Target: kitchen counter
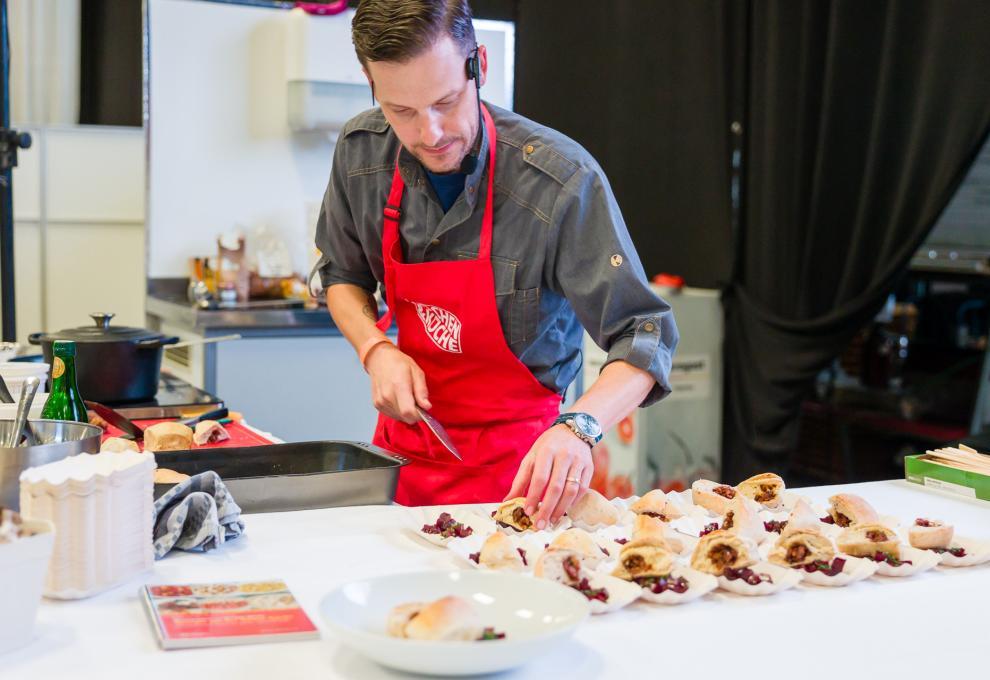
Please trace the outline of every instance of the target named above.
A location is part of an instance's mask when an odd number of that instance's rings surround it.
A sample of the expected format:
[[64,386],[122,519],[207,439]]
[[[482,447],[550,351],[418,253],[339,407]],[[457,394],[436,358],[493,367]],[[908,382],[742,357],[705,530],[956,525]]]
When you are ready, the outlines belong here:
[[[717,592],[679,608],[637,602],[622,611],[589,619],[569,642],[518,671],[498,677],[581,680],[588,678],[693,677],[723,666],[728,677],[774,677],[789,669],[801,678],[855,677],[879,669],[887,677],[978,677],[985,666],[984,631],[990,605],[990,565],[964,569],[938,569],[907,579],[875,578],[844,588],[799,587],[767,598],[748,598]],[[142,584],[283,578],[319,627],[318,603],[328,591],[350,580],[396,572],[465,567],[451,552],[425,544],[402,529],[402,507],[373,506],[245,516],[246,534],[209,554],[178,553],[157,562],[153,572],[94,598],[75,602],[43,602],[33,644],[0,657],[0,678],[144,679],[185,677],[274,678],[403,678],[338,645],[327,631],[321,640],[161,652],[136,592]],[[990,539],[990,503],[948,495],[899,480],[842,486],[869,499],[881,513],[897,515],[904,522],[920,514],[953,522],[959,534]],[[840,487],[815,487],[801,491],[820,503]]]
[[263,336],[276,334],[282,336],[315,335],[341,335],[324,306],[308,309],[302,306],[246,309],[199,309],[192,306],[186,298],[186,279],[158,279],[149,281],[146,312],[153,328],[158,328],[164,323],[207,337],[235,332],[245,335]]

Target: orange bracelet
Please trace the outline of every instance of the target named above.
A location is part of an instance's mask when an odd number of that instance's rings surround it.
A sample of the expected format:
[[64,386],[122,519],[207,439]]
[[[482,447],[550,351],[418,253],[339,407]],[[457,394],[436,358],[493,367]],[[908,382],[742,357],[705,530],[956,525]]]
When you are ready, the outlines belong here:
[[378,337],[374,336],[365,341],[365,342],[360,348],[358,352],[358,357],[362,367],[364,367],[367,356],[374,347],[382,343],[392,343],[387,337]]

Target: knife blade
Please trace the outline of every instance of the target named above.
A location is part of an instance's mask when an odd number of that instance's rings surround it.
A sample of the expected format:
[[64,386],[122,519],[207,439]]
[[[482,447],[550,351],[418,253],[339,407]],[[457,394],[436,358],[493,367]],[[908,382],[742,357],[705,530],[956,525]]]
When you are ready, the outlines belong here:
[[196,424],[204,420],[219,420],[228,416],[230,411],[225,407],[207,412],[194,417],[177,421],[180,423],[192,428],[194,428]]
[[460,461],[464,460],[453,443],[445,429],[433,416],[423,409],[417,406],[417,410],[420,416],[427,426],[450,453]]
[[144,433],[143,429],[125,416],[113,409],[97,402],[89,401],[84,401],[86,407],[91,410],[108,423],[120,430],[128,437],[138,441],[143,440]]

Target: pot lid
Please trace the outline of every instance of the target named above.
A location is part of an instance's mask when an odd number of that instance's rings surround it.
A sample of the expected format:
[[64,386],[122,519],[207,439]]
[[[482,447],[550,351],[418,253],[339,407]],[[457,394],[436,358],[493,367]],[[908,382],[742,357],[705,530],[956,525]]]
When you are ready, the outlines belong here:
[[111,326],[110,321],[116,315],[112,313],[91,313],[90,317],[94,320],[94,324],[42,334],[39,338],[44,341],[67,340],[82,343],[109,342],[133,342],[154,339],[159,339],[165,337],[160,333],[142,328],[119,326]]

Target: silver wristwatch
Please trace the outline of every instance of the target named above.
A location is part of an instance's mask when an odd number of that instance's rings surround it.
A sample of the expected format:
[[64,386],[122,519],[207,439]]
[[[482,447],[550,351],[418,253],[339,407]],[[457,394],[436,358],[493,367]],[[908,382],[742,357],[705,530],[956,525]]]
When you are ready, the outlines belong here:
[[602,439],[603,433],[602,429],[598,421],[590,414],[579,412],[562,413],[554,422],[554,426],[558,424],[566,424],[576,436],[588,444],[592,447]]

